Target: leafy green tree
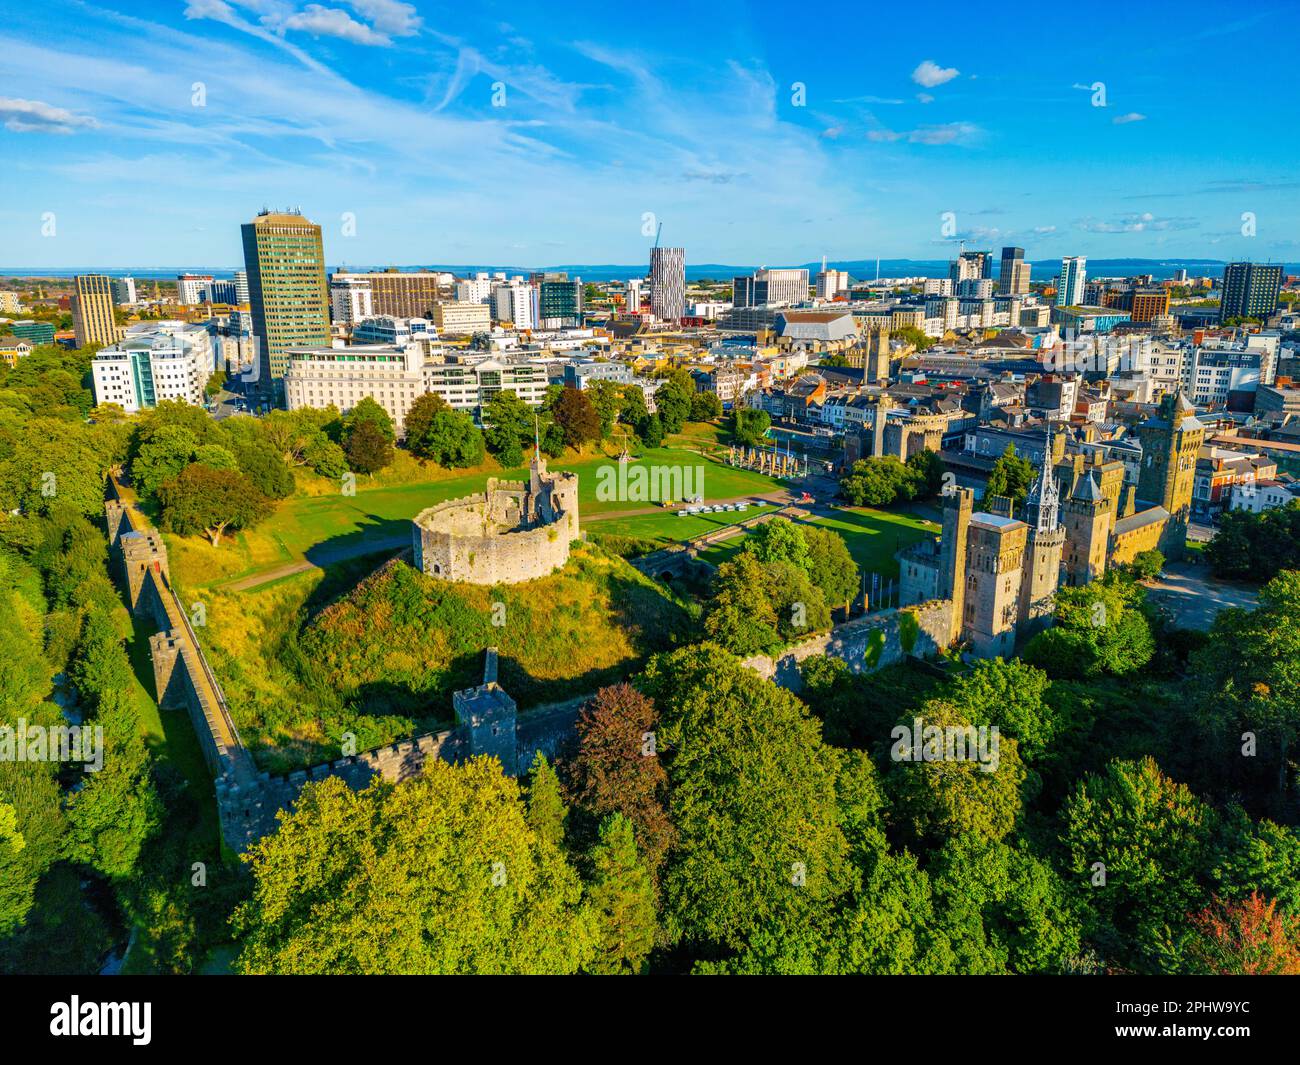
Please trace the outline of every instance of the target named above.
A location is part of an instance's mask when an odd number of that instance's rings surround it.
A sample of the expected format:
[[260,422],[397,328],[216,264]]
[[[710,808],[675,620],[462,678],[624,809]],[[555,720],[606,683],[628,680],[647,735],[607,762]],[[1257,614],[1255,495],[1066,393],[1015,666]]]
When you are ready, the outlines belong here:
[[720,647],[705,644],[655,656],[648,665],[641,682],[659,710],[661,750],[667,751],[670,816],[679,833],[664,878],[664,914],[671,939],[680,939],[698,952],[714,948],[741,949],[756,930],[803,923],[850,887],[847,845],[838,823],[836,785],[840,762],[835,751],[822,744],[819,725],[793,695],[752,673]]
[[437,414],[451,410],[450,406],[441,396],[426,391],[412,403],[404,418],[404,423],[407,445],[415,454],[421,454],[419,447]]
[[679,432],[690,414],[692,401],[695,394],[694,381],[689,371],[682,369],[671,370],[655,394],[656,412],[665,434]]
[[811,567],[808,546],[804,530],[786,518],[774,517],[756,528],[745,541],[742,551],[753,554],[760,562],[767,563],[781,561],[789,563],[808,573]]
[[364,396],[343,419],[343,435],[345,448],[352,435],[364,424],[371,424],[391,445],[395,440],[395,427],[392,419],[384,408],[371,396]]
[[[609,438],[625,404],[622,392],[623,387],[613,381],[597,380],[590,383],[585,391],[597,413],[599,419],[600,431],[599,439],[604,440]],[[627,386],[629,389],[636,386]]]
[[1129,566],[1129,570],[1136,581],[1153,580],[1160,576],[1165,564],[1165,556],[1158,550],[1153,549],[1138,553]]
[[538,750],[532,764],[527,792],[527,810],[526,819],[530,828],[540,837],[558,848],[563,848],[568,811],[564,803],[558,776],[542,752]]
[[923,474],[892,456],[857,460],[840,483],[841,493],[855,506],[887,506],[896,502],[914,500],[922,490]]
[[349,433],[344,450],[350,467],[353,471],[372,475],[392,463],[394,456],[394,450],[391,442],[372,421],[363,421]]
[[1094,935],[1108,952],[1132,960],[1161,926],[1179,923],[1185,913],[1202,905],[1206,894],[1200,880],[1210,861],[1215,814],[1187,788],[1164,775],[1153,758],[1136,761],[1111,761],[1103,773],[1085,776],[1067,799],[1061,811],[1062,840],[1068,855],[1069,868],[1098,922]]
[[639,433],[645,448],[657,448],[663,445],[664,429],[659,414],[655,413],[646,419]]
[[238,470],[238,463],[234,455],[226,448],[217,444],[202,444],[194,452],[193,461],[215,470]]
[[828,605],[848,605],[859,592],[859,571],[843,537],[831,530],[808,525],[802,530],[807,547],[808,571],[813,582],[821,590]]
[[1155,654],[1155,643],[1150,624],[1141,609],[1144,590],[1122,575],[1112,571],[1102,579],[1083,586],[1059,588],[1055,597],[1055,623],[1053,627],[1035,636],[1025,648],[1021,658],[1058,678],[1091,678],[1104,675],[1125,676],[1142,670]]
[[251,528],[270,514],[271,503],[244,474],[228,469],[216,469],[200,463],[188,465],[177,477],[161,485],[157,492],[162,514],[162,524],[165,529],[184,535],[204,534],[216,548],[224,532],[231,528]]
[[1020,756],[1031,764],[1049,747],[1058,727],[1056,713],[1045,698],[1050,682],[1045,672],[1018,659],[1006,660],[996,658],[977,660],[969,671],[954,678],[950,698],[970,721],[997,725],[1018,740]]
[[656,913],[654,883],[638,855],[631,821],[619,813],[612,813],[599,824],[599,839],[590,856],[591,875],[588,886],[588,899],[597,919],[599,940],[595,959],[586,966],[587,971],[601,975],[635,974],[641,972],[654,943]]
[[295,484],[292,474],[280,454],[266,440],[258,439],[253,442],[238,447],[235,453],[240,470],[257,490],[269,499],[283,499],[292,494]]
[[731,430],[734,442],[739,445],[756,446],[760,444],[771,424],[770,414],[763,410],[737,406],[733,408],[731,419]]
[[1219,896],[1231,900],[1240,900],[1257,890],[1276,901],[1284,912],[1300,917],[1300,831],[1293,826],[1283,826],[1268,820],[1253,822],[1237,807],[1227,810],[1220,855],[1213,872]]
[[1018,457],[1012,444],[1008,444],[1007,449],[996,461],[989,475],[984,496],[985,500],[990,500],[995,496],[1007,496],[1015,503],[1020,504],[1025,500],[1038,472],[1029,460]]
[[420,777],[396,786],[378,782],[358,793],[335,777],[307,785],[277,831],[254,846],[248,857],[253,876],[251,898],[240,906],[233,919],[243,945],[237,968],[244,973],[392,973],[415,974],[502,973],[573,973],[596,959],[599,923],[582,897],[582,884],[559,850],[528,827],[518,786],[493,759],[477,758],[456,766],[435,760]]
[[47,514],[56,506],[67,506],[86,516],[102,512],[105,475],[107,471],[106,456],[96,450],[94,438],[82,426],[57,419],[40,417],[28,420],[22,427],[11,451],[6,455],[0,449],[0,502],[6,510],[19,509],[28,514]]
[[931,498],[937,496],[943,487],[946,465],[939,453],[928,449],[922,449],[908,458],[905,465],[916,475],[916,498]]
[[[912,840],[929,842],[946,840],[965,833],[991,840],[1002,840],[1013,830],[1021,813],[1025,774],[1015,738],[998,734],[995,752],[990,732],[986,761],[981,761],[976,748],[975,726],[954,703],[937,699],[926,702],[915,714],[904,714],[899,723],[907,727],[907,735],[895,733],[894,763],[887,778],[898,823]],[[965,743],[964,757],[955,744],[950,752],[945,741],[948,728]],[[931,748],[931,729],[939,730],[942,746]],[[914,718],[922,719],[922,736],[913,735]]]
[[485,435],[487,446],[498,458],[502,465],[509,468],[521,465],[524,446],[533,442],[535,423],[534,411],[512,390],[505,389],[494,394],[484,406],[483,419],[486,426]]
[[622,423],[632,428],[641,434],[644,423],[650,417],[647,406],[644,393],[640,386],[633,384],[625,387],[622,392],[619,419]]
[[717,393],[709,391],[697,392],[692,396],[689,415],[689,420],[696,422],[708,422],[721,416],[723,411],[722,403]]
[[742,551],[733,559],[720,565],[714,579],[711,596],[704,618],[704,630],[708,637],[734,653],[743,655],[774,648],[780,644],[778,617],[768,589],[768,570],[753,553]]
[[142,496],[151,497],[155,495],[162,484],[177,477],[192,460],[199,443],[199,437],[189,429],[181,425],[166,423],[158,426],[140,445],[131,465],[132,481],[137,490]]

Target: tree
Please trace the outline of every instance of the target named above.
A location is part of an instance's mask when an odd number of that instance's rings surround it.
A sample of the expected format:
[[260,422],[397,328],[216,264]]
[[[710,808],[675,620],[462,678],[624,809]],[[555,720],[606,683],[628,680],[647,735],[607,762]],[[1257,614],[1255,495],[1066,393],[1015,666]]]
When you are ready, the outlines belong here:
[[1190,916],[1192,935],[1186,953],[1191,972],[1198,974],[1223,975],[1300,975],[1300,925],[1294,917],[1278,912],[1276,900],[1267,900],[1253,891],[1247,898],[1233,902],[1218,901]]
[[938,495],[943,486],[946,465],[939,453],[928,449],[922,449],[907,459],[906,466],[916,474],[915,498],[930,498]]
[[162,524],[165,529],[183,535],[204,534],[216,548],[228,528],[251,528],[271,512],[271,503],[251,482],[246,476],[234,470],[216,469],[196,462],[188,466],[176,477],[163,484],[157,493],[162,512]]
[[596,959],[597,923],[576,874],[559,850],[528,827],[517,781],[505,776],[497,760],[479,757],[455,766],[439,761],[429,762],[421,776],[395,786],[378,781],[358,793],[335,777],[306,786],[276,832],[253,847],[248,855],[253,878],[251,895],[232,919],[243,944],[237,968],[244,973],[364,973],[447,974],[470,973],[572,973]]
[[747,655],[777,647],[780,642],[779,621],[768,590],[768,573],[762,562],[750,552],[742,551],[735,558],[720,565],[714,579],[711,596],[704,618],[704,630],[708,637],[735,654]]
[[641,972],[654,942],[655,914],[655,893],[653,881],[637,853],[632,823],[620,813],[612,813],[600,822],[599,841],[590,854],[591,875],[588,890],[588,899],[595,913],[598,927],[598,945],[595,959],[586,966],[587,971],[600,975],[633,974]]
[[1014,445],[1009,444],[1001,457],[997,459],[989,475],[984,496],[985,500],[991,500],[995,495],[1008,497],[1016,504],[1024,502],[1038,472],[1030,461],[1017,456]]
[[969,671],[956,677],[952,683],[951,700],[970,721],[999,725],[1018,741],[1020,754],[1026,762],[1032,762],[1042,755],[1051,743],[1058,726],[1055,712],[1045,698],[1050,683],[1045,672],[1018,659],[1006,660],[996,658],[977,660]]
[[759,446],[771,424],[770,415],[765,410],[737,406],[733,408],[731,430],[734,442],[739,445]]
[[534,412],[513,390],[505,389],[493,394],[483,409],[483,419],[486,427],[485,436],[487,446],[498,458],[502,465],[508,468],[522,464],[522,453],[524,445],[533,441],[536,422]]
[[345,449],[349,439],[363,424],[371,424],[391,445],[395,440],[395,428],[392,419],[384,408],[371,396],[365,396],[360,400],[343,420],[343,432]]
[[421,454],[420,445],[431,425],[435,415],[452,409],[441,396],[426,391],[414,401],[405,415],[404,422],[407,446],[416,454]]
[[665,380],[655,394],[656,412],[665,433],[678,433],[690,414],[692,400],[695,394],[694,381],[689,371],[682,369],[676,369],[669,372]]
[[1083,586],[1058,589],[1055,596],[1055,623],[1053,627],[1035,636],[1025,648],[1021,658],[1055,678],[1091,678],[1104,675],[1125,676],[1143,669],[1155,654],[1155,644],[1150,625],[1141,609],[1145,591],[1124,575],[1111,570],[1104,578]]
[[666,812],[667,777],[655,743],[655,710],[653,701],[626,683],[600,689],[580,713],[576,725],[576,747],[572,759],[564,765],[566,792],[578,810],[579,839],[594,839],[596,825],[612,814],[620,814],[630,822],[650,876],[655,879],[675,834]]
[[681,939],[699,953],[721,948],[738,950],[761,928],[795,928],[845,892],[850,884],[846,841],[839,827],[836,789],[839,755],[821,742],[819,724],[793,695],[753,673],[720,647],[704,644],[652,657],[641,681],[660,713],[659,745],[666,753],[671,818],[679,833],[664,878],[664,914],[671,939]]
[[147,497],[154,496],[162,484],[176,477],[192,460],[200,440],[193,431],[181,425],[162,424],[142,441],[131,464],[132,480],[138,494]]
[[0,501],[5,509],[21,509],[24,513],[46,515],[59,506],[67,506],[84,515],[102,514],[104,483],[109,457],[99,451],[90,433],[83,426],[51,418],[32,418],[24,424],[9,453],[0,450]]
[[892,455],[859,460],[854,463],[848,475],[841,479],[840,486],[841,493],[853,504],[859,506],[887,506],[899,501],[907,501],[916,498],[922,486],[924,476]]
[[344,450],[350,467],[353,471],[372,475],[392,463],[394,455],[392,443],[373,422],[368,420],[360,423],[348,435]]
[[707,422],[720,417],[723,411],[722,403],[717,393],[710,391],[697,392],[692,396],[689,415],[689,420],[696,422]]
[[[596,380],[590,383],[585,391],[597,413],[600,424],[600,439],[604,440],[609,438],[626,402],[622,393],[623,387],[612,381]],[[638,394],[641,390],[635,386],[627,386],[629,391],[635,387]]]
[[[905,714],[899,719],[907,734],[895,733],[894,763],[886,780],[896,805],[896,819],[913,840],[925,842],[943,841],[967,833],[992,841],[1002,840],[1013,830],[1022,810],[1021,789],[1026,776],[1015,739],[997,734],[995,748],[990,737],[987,752],[993,756],[986,761],[977,758],[975,726],[954,703],[936,698],[925,703],[917,712]],[[948,729],[965,744],[964,752],[947,745]],[[921,719],[922,735],[914,735],[915,717]],[[936,734],[939,738],[937,747],[931,745]]]
[[1180,922],[1184,914],[1200,905],[1205,894],[1198,880],[1207,863],[1214,824],[1213,813],[1189,789],[1165,776],[1151,757],[1138,761],[1112,760],[1101,774],[1088,774],[1078,784],[1061,809],[1062,839],[1068,854],[1069,867],[1080,886],[1093,885],[1085,897],[1101,922],[1103,942],[1121,956],[1135,955],[1160,925]]
[[648,417],[639,433],[646,448],[657,448],[663,445],[664,429],[659,414],[657,413]]
[[601,438],[601,419],[593,404],[584,391],[566,386],[561,391],[552,408],[552,414],[563,435],[564,444],[576,450],[586,443],[595,442]]
[[1166,561],[1163,553],[1155,549],[1141,552],[1135,556],[1129,567],[1129,571],[1135,580],[1142,581],[1155,580],[1162,572]]
[[807,525],[802,531],[807,547],[808,571],[813,582],[821,590],[828,605],[849,605],[859,591],[859,575],[858,568],[849,551],[844,538],[832,530]]
[[639,385],[632,384],[625,387],[622,392],[622,400],[619,415],[619,421],[640,433],[645,421],[649,418],[649,414],[643,390]]
[[542,751],[537,751],[531,768],[527,794],[527,811],[526,818],[529,826],[538,836],[558,848],[563,846],[568,811],[563,801],[559,780]]

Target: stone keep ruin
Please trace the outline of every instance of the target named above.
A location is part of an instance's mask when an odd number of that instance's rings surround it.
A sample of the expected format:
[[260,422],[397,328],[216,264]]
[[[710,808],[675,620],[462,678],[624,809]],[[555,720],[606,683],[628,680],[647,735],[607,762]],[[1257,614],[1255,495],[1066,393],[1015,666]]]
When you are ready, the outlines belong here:
[[516,583],[545,576],[567,563],[571,541],[579,537],[578,475],[571,473],[549,473],[539,449],[535,450],[528,483],[489,479],[484,493],[449,500],[423,510],[413,520],[413,549],[415,566],[426,575],[445,580],[487,585]]

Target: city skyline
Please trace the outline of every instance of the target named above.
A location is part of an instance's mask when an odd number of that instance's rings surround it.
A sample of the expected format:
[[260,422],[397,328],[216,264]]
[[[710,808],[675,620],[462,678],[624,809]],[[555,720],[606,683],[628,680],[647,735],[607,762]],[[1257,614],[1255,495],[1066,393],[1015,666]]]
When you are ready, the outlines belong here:
[[[0,135],[11,159],[4,266],[61,268],[143,263],[239,263],[238,225],[262,206],[298,205],[323,227],[327,261],[352,263],[513,262],[536,264],[646,262],[661,222],[665,246],[685,246],[689,263],[790,265],[883,256],[931,261],[952,257],[961,239],[975,247],[1022,246],[1035,261],[1064,257],[1287,261],[1300,249],[1295,146],[1273,134],[1276,87],[1261,81],[1223,99],[1196,61],[1248,48],[1260,69],[1281,69],[1285,41],[1259,33],[1276,10],[1215,22],[1220,8],[1190,4],[1186,29],[1168,26],[1159,12],[1136,12],[1122,27],[1092,26],[1083,40],[1065,14],[988,12],[955,35],[909,33],[907,16],[882,13],[872,39],[891,42],[866,64],[828,62],[818,42],[826,26],[736,4],[715,12],[707,43],[691,30],[686,7],[637,10],[634,27],[573,12],[460,11],[452,34],[440,7],[386,0],[307,4],[276,0],[183,0],[138,4],[130,12],[55,0],[39,9],[14,11],[0,36],[10,62],[0,74]],[[962,18],[962,7],[937,9],[934,24]],[[61,18],[57,44],[41,31],[49,18]],[[1050,47],[1051,62],[1036,60],[1038,42]]]

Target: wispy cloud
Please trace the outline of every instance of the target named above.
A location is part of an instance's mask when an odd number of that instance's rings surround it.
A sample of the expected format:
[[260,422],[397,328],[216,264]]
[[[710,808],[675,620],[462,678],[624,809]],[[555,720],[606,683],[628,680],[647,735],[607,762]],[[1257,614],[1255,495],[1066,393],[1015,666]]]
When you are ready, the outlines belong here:
[[0,97],[0,118],[8,130],[21,133],[38,132],[61,134],[70,134],[80,130],[96,128],[99,124],[93,117],[78,114],[42,101]]
[[1112,221],[1088,219],[1081,220],[1076,223],[1078,228],[1087,232],[1107,234],[1160,232],[1195,229],[1198,224],[1197,220],[1185,217],[1174,217],[1160,218],[1149,212],[1127,215]]
[[925,145],[961,145],[965,146],[975,143],[983,132],[977,125],[965,121],[923,126],[907,131],[896,131],[885,129],[872,130],[867,133],[868,139],[877,142],[888,142],[905,141],[909,143]]
[[1117,116],[1112,120],[1114,124],[1125,124],[1144,121],[1147,116],[1137,112],[1131,112]]

